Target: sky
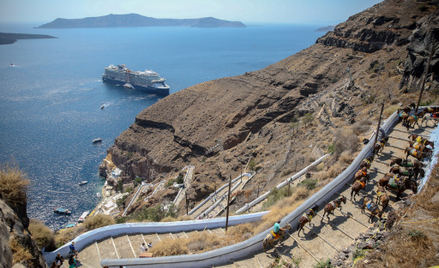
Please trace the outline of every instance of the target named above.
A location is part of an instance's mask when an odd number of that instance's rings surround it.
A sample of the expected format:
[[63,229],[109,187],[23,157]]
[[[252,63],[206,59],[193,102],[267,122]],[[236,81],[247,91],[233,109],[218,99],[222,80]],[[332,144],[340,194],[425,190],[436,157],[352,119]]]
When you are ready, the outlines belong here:
[[135,13],[145,16],[157,18],[171,18],[175,19],[213,17],[225,20],[240,21],[246,24],[270,23],[277,24],[308,24],[333,25],[347,20],[349,16],[353,15],[382,1],[378,0],[0,0],[0,23],[31,23],[35,22],[42,23],[47,23],[59,18],[64,18],[68,19],[101,16],[111,14],[122,14]]

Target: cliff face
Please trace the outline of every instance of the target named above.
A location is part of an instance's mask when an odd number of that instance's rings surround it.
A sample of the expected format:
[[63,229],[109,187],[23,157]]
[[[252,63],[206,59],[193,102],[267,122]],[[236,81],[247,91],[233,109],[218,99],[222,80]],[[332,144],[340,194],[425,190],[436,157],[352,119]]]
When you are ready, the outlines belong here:
[[27,229],[29,224],[29,219],[27,216],[25,209],[26,205],[24,205],[24,209],[19,207],[12,209],[2,200],[0,200],[0,267],[8,268],[11,267],[15,268],[24,267],[47,267],[41,252],[29,233]]
[[[134,124],[117,138],[114,144],[108,151],[115,165],[122,169],[127,179],[137,176],[153,179],[164,173],[193,163],[196,167],[193,185],[198,199],[212,191],[217,183],[228,175],[234,175],[253,158],[263,170],[253,181],[262,183],[262,187],[272,187],[294,164],[298,169],[313,158],[310,154],[316,147],[325,150],[338,130],[357,120],[373,120],[370,116],[377,113],[374,107],[364,105],[377,99],[390,98],[399,95],[398,85],[407,86],[411,76],[420,77],[426,65],[429,46],[425,36],[437,41],[438,18],[437,3],[433,1],[427,2],[388,0],[376,5],[340,24],[333,31],[318,39],[315,45],[261,70],[198,84],[171,95],[143,111],[137,116]],[[290,123],[308,112],[317,112],[319,121],[300,129],[300,140],[296,140],[297,133]],[[436,51],[432,63],[435,74],[430,78],[433,88],[437,83],[437,66],[438,56]],[[329,109],[331,115],[326,120],[320,116]]]

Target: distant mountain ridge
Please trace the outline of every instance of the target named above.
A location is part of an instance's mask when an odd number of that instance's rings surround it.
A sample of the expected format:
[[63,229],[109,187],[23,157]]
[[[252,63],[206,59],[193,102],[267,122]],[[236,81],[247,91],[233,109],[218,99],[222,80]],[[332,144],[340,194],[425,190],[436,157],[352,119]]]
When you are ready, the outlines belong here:
[[119,15],[112,14],[104,16],[96,17],[91,17],[80,19],[68,19],[58,18],[51,22],[35,28],[95,28],[118,27],[140,27],[163,26],[199,27],[207,28],[218,27],[246,27],[246,25],[239,21],[230,21],[222,20],[211,17],[192,19],[158,19],[137,14],[123,14]]

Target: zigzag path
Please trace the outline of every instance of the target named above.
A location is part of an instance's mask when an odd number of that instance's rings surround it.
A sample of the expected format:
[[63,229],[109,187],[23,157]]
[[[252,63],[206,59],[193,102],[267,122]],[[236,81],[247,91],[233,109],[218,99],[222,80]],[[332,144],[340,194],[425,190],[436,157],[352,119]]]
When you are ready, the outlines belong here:
[[[277,258],[288,263],[300,260],[299,267],[313,267],[318,260],[325,260],[340,252],[355,240],[353,239],[366,230],[372,225],[368,222],[369,213],[361,214],[360,203],[364,196],[375,197],[377,188],[375,184],[389,169],[390,157],[405,157],[403,151],[408,145],[408,136],[413,133],[428,137],[434,127],[426,127],[408,131],[398,123],[389,133],[389,141],[380,156],[376,157],[368,171],[370,178],[365,188],[357,197],[357,201],[350,200],[351,187],[347,184],[340,193],[348,198],[347,203],[342,205],[342,211],[334,210],[335,215],[331,215],[330,224],[326,218],[322,220],[323,208],[319,210],[317,215],[312,221],[313,226],[306,225],[304,234],[298,236],[295,230],[289,233],[287,238],[273,248],[269,248],[267,252],[263,252],[261,242],[261,251],[238,260],[230,260],[230,263],[218,267],[228,267],[232,268],[243,267],[250,267],[257,268],[270,267]],[[187,237],[198,231],[185,232],[162,234],[146,234],[124,235],[116,237],[112,237],[93,243],[80,252],[78,258],[83,267],[100,267],[101,259],[117,259],[138,257],[141,243],[151,241],[153,245],[157,242],[168,237],[175,239],[182,237]],[[396,199],[396,195],[390,191],[390,203],[383,216],[386,217]],[[221,237],[226,234],[223,228],[201,231],[213,233]],[[65,262],[63,267],[69,267]],[[339,198],[336,194],[333,199]],[[405,194],[412,193],[407,190]]]

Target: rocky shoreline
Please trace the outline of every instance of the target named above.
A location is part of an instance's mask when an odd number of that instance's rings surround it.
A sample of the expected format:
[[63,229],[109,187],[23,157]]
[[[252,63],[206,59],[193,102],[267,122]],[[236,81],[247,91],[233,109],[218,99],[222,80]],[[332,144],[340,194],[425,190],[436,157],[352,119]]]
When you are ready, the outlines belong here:
[[49,35],[34,34],[30,34],[10,33],[0,33],[0,45],[12,44],[18,41],[18,40],[29,39],[42,39],[57,38]]

